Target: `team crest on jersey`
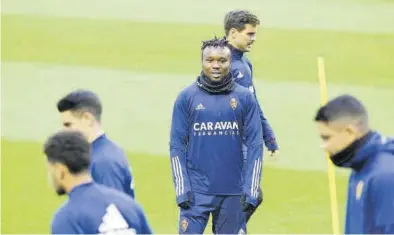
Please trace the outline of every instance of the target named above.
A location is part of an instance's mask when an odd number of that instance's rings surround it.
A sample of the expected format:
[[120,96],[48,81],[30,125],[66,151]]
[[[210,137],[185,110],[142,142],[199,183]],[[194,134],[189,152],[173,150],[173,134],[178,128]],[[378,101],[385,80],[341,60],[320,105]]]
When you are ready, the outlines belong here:
[[187,232],[186,231],[188,227],[188,221],[186,219],[182,219],[181,224],[181,228],[183,232]]
[[237,100],[235,98],[231,98],[230,103],[231,108],[234,110],[237,108]]
[[364,183],[363,181],[359,181],[356,187],[356,198],[358,201],[361,197],[363,189]]

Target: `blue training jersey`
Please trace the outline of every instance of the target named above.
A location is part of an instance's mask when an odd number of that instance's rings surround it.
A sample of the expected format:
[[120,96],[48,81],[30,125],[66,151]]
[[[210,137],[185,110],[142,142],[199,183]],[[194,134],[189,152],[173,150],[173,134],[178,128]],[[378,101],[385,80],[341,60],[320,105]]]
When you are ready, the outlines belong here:
[[74,187],[69,194],[69,199],[54,215],[51,226],[51,234],[121,234],[125,235],[140,234],[152,234],[152,231],[141,207],[138,203],[127,195],[112,188],[111,188],[91,182]]
[[[235,79],[235,82],[239,84],[244,87],[248,88],[250,92],[254,95],[257,100],[257,96],[253,82],[253,69],[252,65],[249,60],[245,55],[245,53],[231,46],[232,57],[231,68],[231,72]],[[264,142],[266,146],[269,150],[276,150],[279,148],[277,144],[275,135],[258,101],[257,101],[258,105],[259,113],[263,130],[263,136]]]
[[345,234],[394,234],[394,139],[386,139],[376,132],[372,132],[368,138],[367,142],[362,148],[358,150],[355,156],[347,166],[353,169],[352,173],[349,179],[348,189],[347,210],[346,217]]
[[[195,82],[179,94],[175,102],[173,111],[170,138],[170,153],[177,199],[178,203],[184,201],[189,191],[215,195],[239,195],[244,193],[255,203],[260,185],[262,162],[262,129],[256,100],[249,90],[237,84],[232,92],[228,94],[210,94],[198,87]],[[248,161],[244,162],[242,147],[243,143],[248,147]]]
[[90,170],[94,181],[109,187],[114,188],[127,194],[133,198],[135,198],[133,179],[131,172],[131,168],[128,162],[128,160],[124,152],[117,144],[112,141],[104,134],[93,141],[92,146],[92,152]]

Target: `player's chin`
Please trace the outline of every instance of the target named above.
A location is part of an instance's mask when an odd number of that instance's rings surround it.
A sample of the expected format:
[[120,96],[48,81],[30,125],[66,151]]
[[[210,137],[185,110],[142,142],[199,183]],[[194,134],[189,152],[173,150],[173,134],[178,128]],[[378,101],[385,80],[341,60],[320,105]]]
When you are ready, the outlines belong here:
[[245,48],[245,52],[250,52],[252,49],[252,45],[247,45]]
[[56,188],[56,192],[58,196],[61,196],[66,194],[66,192],[64,188]]
[[217,73],[213,74],[211,74],[210,79],[212,80],[210,81],[217,82],[221,81],[222,77],[223,76],[219,73],[215,74]]

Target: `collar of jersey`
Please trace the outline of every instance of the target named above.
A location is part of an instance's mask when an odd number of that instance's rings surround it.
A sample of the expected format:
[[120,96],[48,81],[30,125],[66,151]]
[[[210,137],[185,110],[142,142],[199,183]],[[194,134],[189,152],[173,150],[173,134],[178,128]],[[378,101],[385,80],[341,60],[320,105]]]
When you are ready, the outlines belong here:
[[244,52],[236,48],[231,45],[230,44],[230,48],[232,53],[232,57],[236,59],[239,59],[243,57]]
[[102,140],[106,138],[106,134],[105,133],[101,135],[96,138],[92,143],[93,148],[98,144],[102,141],[100,140]]
[[94,182],[92,181],[84,183],[83,183],[74,187],[74,189],[73,187],[69,193],[68,192],[69,197],[73,197],[71,196],[77,193],[81,190],[94,184]]

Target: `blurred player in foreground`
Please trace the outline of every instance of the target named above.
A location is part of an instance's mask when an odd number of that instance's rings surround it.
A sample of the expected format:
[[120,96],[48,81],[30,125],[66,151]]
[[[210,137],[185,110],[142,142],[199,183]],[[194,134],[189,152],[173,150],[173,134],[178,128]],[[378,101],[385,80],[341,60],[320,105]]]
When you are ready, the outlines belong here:
[[[230,72],[231,58],[231,52],[226,40],[216,38],[202,43],[202,71],[195,82],[180,92],[175,102],[173,111],[170,138],[170,151],[173,179],[176,191],[176,201],[180,208],[179,233],[187,233],[202,234],[212,213],[213,233],[227,234],[246,233],[246,217],[244,211],[256,207],[261,178],[263,136],[259,113],[259,108],[254,96],[248,89],[236,84]],[[244,142],[248,148],[248,155],[245,162],[242,149]]]
[[336,166],[341,167],[350,168],[352,172],[349,180],[347,204],[347,210],[345,230],[345,234],[394,234],[394,140],[385,138],[377,132],[370,129],[367,112],[362,103],[354,97],[347,95],[343,95],[332,100],[318,110],[315,118],[320,136],[323,141],[323,147],[329,154],[332,161]]
[[141,207],[130,197],[126,194],[117,190],[93,182],[89,170],[91,154],[91,148],[90,144],[82,133],[75,131],[63,131],[55,134],[48,138],[44,146],[44,152],[47,158],[48,174],[55,189],[58,195],[68,194],[69,199],[54,215],[51,226],[51,234],[100,234],[150,234],[152,233]]
[[98,96],[92,92],[87,90],[77,90],[70,93],[58,101],[57,108],[61,115],[63,126],[67,129],[79,130],[85,135],[92,146],[92,160],[90,168],[91,174],[95,182],[117,189],[129,195],[133,198],[135,197],[133,179],[131,172],[131,168],[124,152],[119,146],[108,138],[101,127],[101,123],[102,107],[101,102]]
[[[254,95],[257,101],[257,97],[253,81],[253,68],[250,60],[246,57],[245,53],[250,52],[256,39],[257,29],[260,23],[260,21],[256,15],[248,11],[237,10],[235,11],[231,11],[226,14],[224,21],[224,29],[226,37],[229,42],[232,53],[232,58],[231,71],[237,83],[249,89]],[[279,149],[274,133],[259,104],[259,111],[263,132],[263,138],[266,146],[272,157],[276,155]],[[256,208],[253,209],[246,212],[247,216],[247,221],[249,221]],[[258,206],[263,202],[263,193],[260,189],[259,195]],[[247,156],[246,147],[244,147],[245,157]]]

